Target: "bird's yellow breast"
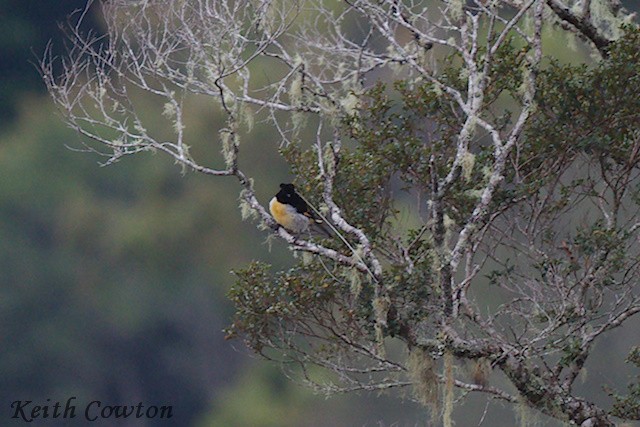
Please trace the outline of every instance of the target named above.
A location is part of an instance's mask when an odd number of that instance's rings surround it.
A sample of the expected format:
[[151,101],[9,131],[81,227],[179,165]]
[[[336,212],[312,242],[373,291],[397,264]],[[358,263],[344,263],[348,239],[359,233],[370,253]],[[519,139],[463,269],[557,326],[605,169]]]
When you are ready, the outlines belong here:
[[269,207],[271,214],[278,224],[291,231],[298,232],[305,230],[308,226],[308,218],[298,213],[294,207],[290,205],[281,203],[274,197],[269,203]]
[[270,203],[269,206],[271,214],[278,223],[288,229],[292,220],[291,214],[288,210],[286,205],[278,202],[276,198],[273,198]]

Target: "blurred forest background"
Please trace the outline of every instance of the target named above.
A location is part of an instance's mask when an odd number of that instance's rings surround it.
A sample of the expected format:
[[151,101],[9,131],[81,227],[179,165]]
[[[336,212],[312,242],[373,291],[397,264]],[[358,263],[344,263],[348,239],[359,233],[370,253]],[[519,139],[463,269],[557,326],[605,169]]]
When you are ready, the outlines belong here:
[[[252,358],[238,341],[224,341],[223,328],[228,325],[233,310],[224,295],[234,280],[229,271],[257,258],[283,269],[296,262],[281,242],[265,244],[266,234],[239,219],[236,181],[182,173],[179,167],[160,155],[145,154],[125,159],[108,167],[100,167],[101,157],[72,150],[81,147],[75,134],[59,120],[33,63],[38,61],[51,38],[54,53],[62,53],[64,36],[57,25],[75,10],[84,7],[84,0],[33,1],[0,0],[0,293],[0,378],[1,424],[23,422],[11,419],[10,403],[15,400],[55,401],[77,396],[81,405],[97,399],[109,404],[174,405],[172,420],[149,422],[145,425],[206,426],[415,426],[428,424],[427,413],[409,400],[375,395],[336,396],[326,400],[287,380],[276,365]],[[275,132],[257,123],[240,156],[247,173],[256,178],[256,191],[266,205],[280,182],[291,181],[285,162],[278,157]],[[583,385],[586,394],[605,383],[622,390],[634,372],[626,365],[611,367],[610,354],[626,355],[631,346],[640,342],[638,321],[633,328],[620,329],[600,343],[588,365]],[[517,418],[511,409],[472,399],[463,407],[456,407],[457,425],[514,426]],[[187,118],[192,138],[217,153],[214,141],[220,123],[213,105],[203,98],[190,101]],[[567,40],[557,40],[549,33],[548,44],[564,50],[566,60],[583,60],[581,49],[567,50]],[[100,29],[99,13],[90,13],[85,27]],[[117,426],[144,425],[140,420],[118,421]],[[70,425],[68,421],[47,420],[47,425]],[[637,1],[626,1],[628,9],[640,9]],[[158,114],[158,130],[167,125]]]

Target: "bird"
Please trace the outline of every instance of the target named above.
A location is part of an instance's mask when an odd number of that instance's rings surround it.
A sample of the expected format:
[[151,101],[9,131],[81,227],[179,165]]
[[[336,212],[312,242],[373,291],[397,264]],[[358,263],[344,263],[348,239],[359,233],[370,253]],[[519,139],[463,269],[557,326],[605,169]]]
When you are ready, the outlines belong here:
[[327,238],[332,234],[323,226],[324,222],[314,214],[305,201],[296,191],[294,184],[288,183],[281,183],[279,192],[270,200],[269,205],[270,212],[277,223],[286,229],[297,234],[312,232],[324,234]]

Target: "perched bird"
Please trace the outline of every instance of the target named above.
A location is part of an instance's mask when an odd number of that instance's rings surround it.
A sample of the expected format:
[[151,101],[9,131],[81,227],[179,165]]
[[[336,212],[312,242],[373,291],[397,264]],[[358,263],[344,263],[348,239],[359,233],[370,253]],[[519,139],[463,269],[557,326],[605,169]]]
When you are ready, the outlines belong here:
[[276,222],[288,230],[295,233],[314,232],[319,232],[330,238],[331,234],[323,225],[324,221],[318,218],[311,210],[308,205],[303,199],[295,190],[295,185],[288,183],[289,184],[281,183],[280,190],[271,200],[269,204],[270,211]]

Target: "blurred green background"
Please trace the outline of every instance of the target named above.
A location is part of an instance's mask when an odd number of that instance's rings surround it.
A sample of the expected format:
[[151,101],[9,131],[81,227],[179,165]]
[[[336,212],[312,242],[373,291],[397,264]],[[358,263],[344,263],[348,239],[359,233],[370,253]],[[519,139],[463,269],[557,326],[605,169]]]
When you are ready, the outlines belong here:
[[[110,404],[173,405],[173,418],[167,421],[119,420],[104,425],[245,426],[422,426],[428,423],[427,414],[407,399],[364,394],[326,399],[285,379],[278,367],[250,356],[239,341],[224,341],[223,329],[229,322],[233,311],[224,295],[234,279],[229,271],[257,258],[283,268],[294,262],[282,243],[265,244],[266,234],[241,221],[237,204],[238,185],[230,178],[213,178],[186,173],[162,155],[143,154],[100,168],[101,157],[67,149],[79,147],[77,136],[63,124],[46,94],[35,66],[50,39],[54,40],[54,52],[62,53],[63,37],[57,24],[83,5],[85,0],[0,0],[0,346],[0,425],[24,423],[11,418],[11,401],[58,402],[77,395],[79,407],[95,399]],[[265,206],[281,181],[290,180],[285,162],[278,158],[274,132],[260,123],[252,131],[253,140],[244,142],[241,161],[249,175],[255,177],[258,195]],[[623,366],[613,371],[604,368],[609,353],[622,355],[640,339],[637,328],[626,328],[600,344],[601,351],[590,360],[590,380],[585,380],[585,394],[595,391],[603,381],[623,387],[632,373]],[[191,139],[212,142],[220,124],[213,104],[196,98],[187,110]],[[455,411],[459,426],[478,425],[485,411],[484,400],[475,397]],[[497,403],[490,403],[482,426],[515,426],[516,414]],[[82,421],[48,420],[45,425],[82,425]],[[86,22],[87,27],[101,28],[97,13]]]

